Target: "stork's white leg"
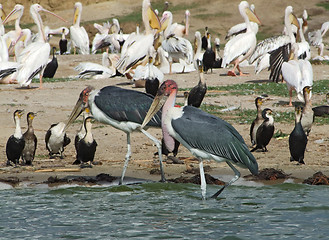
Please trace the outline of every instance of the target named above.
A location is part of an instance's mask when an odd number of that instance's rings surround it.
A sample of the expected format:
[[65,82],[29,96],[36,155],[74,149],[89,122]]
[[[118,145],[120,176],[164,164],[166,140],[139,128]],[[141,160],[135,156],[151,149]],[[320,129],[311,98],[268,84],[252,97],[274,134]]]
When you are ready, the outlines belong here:
[[199,159],[199,165],[200,173],[201,189],[202,197],[204,201],[206,198],[206,183],[204,171],[203,164],[203,159]]
[[241,175],[239,171],[235,168],[231,162],[227,161],[226,162],[234,172],[235,174],[235,176],[227,183],[217,192],[212,196],[212,198],[216,198],[227,186],[229,186],[239,179]]
[[123,185],[122,184],[126,170],[130,159],[131,153],[130,137],[130,133],[128,131],[127,136],[127,152],[125,157],[125,161],[121,177],[119,181],[119,185]]
[[153,141],[158,149],[158,153],[160,165],[161,177],[161,182],[165,182],[166,181],[163,168],[162,155],[162,153],[161,142],[146,131],[143,129],[141,129],[141,132],[146,136]]

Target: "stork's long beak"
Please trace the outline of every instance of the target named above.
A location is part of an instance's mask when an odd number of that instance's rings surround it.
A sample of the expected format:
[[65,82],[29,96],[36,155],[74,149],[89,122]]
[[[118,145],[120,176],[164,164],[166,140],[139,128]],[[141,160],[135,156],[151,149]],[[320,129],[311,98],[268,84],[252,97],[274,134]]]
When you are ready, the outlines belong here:
[[69,126],[73,123],[75,119],[77,119],[84,109],[85,108],[83,103],[83,99],[80,97],[77,102],[70,115],[66,123],[66,125],[64,129],[65,132]]
[[20,11],[15,8],[7,15],[8,16],[4,19],[3,24],[4,24],[10,21],[15,20],[19,17],[18,12]]
[[257,24],[261,25],[261,23],[259,19],[255,13],[249,8],[246,8],[246,13],[250,21],[257,23]]
[[145,127],[152,118],[161,108],[164,104],[167,98],[165,95],[161,94],[162,95],[157,94],[152,103],[149,109],[141,126],[142,130]]

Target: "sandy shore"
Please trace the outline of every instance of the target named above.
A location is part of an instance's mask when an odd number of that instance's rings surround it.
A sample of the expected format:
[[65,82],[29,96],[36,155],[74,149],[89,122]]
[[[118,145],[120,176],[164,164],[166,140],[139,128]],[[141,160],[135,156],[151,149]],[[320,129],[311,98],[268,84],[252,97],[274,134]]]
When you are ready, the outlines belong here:
[[[95,176],[100,173],[107,173],[113,176],[120,176],[126,152],[126,136],[123,132],[101,123],[94,123],[93,128],[93,134],[98,144],[95,161],[102,163],[90,169],[82,169],[72,165],[75,158],[75,150],[73,144],[68,145],[65,151],[66,159],[49,159],[44,140],[46,132],[51,124],[66,120],[75,104],[82,89],[91,84],[96,88],[101,88],[108,85],[116,85],[129,89],[134,88],[126,78],[120,77],[109,79],[97,80],[91,79],[85,80],[81,79],[63,82],[45,83],[43,90],[31,89],[20,89],[18,85],[0,85],[1,94],[0,119],[1,123],[0,142],[1,151],[0,178],[4,179],[17,178],[22,181],[43,182],[50,176]],[[329,133],[327,125],[313,125],[310,135],[305,156],[306,165],[298,165],[289,161],[288,138],[279,139],[272,139],[268,147],[268,152],[254,152],[259,165],[259,169],[270,168],[281,169],[286,173],[299,179],[305,179],[319,171],[329,176]],[[38,146],[33,167],[6,167],[5,145],[8,138],[14,132],[13,113],[17,109],[24,109],[26,115],[29,111],[38,112],[33,124],[38,140]],[[133,133],[131,137],[132,153],[132,158],[125,176],[154,180],[160,180],[160,175],[149,173],[153,169],[159,169],[157,158],[153,155],[156,150],[155,146],[141,133]],[[225,77],[226,69],[217,69],[211,74],[204,75],[208,86],[215,86],[242,83],[252,83],[257,84],[267,81],[269,72],[265,71],[258,75],[254,75],[252,67],[244,67],[243,71],[251,73],[246,77]],[[254,100],[258,95],[231,95],[222,91],[213,96],[210,90],[204,100],[204,104],[221,105],[227,107],[238,107],[242,109],[255,109]],[[60,78],[73,76],[77,74],[73,69],[80,61],[86,61],[101,62],[101,55],[75,56],[58,56],[59,67],[55,77]],[[164,167],[166,178],[174,178],[184,175],[186,170],[192,167],[198,167],[198,162],[184,147],[180,147],[178,156],[185,164],[173,164],[165,163]],[[165,79],[174,79],[180,88],[190,88],[197,84],[198,80],[197,72],[186,74],[165,75]],[[294,112],[293,108],[277,103],[288,102],[287,98],[275,96],[269,96],[263,107],[269,107],[278,112],[285,111]],[[232,170],[224,163],[219,164],[212,161],[205,164],[211,167],[209,174],[214,176],[227,175],[233,175]],[[329,69],[327,65],[313,65],[314,71],[314,81],[328,79]],[[238,123],[228,118],[227,120],[238,130],[249,145],[249,132],[250,124]],[[280,129],[284,133],[289,134],[294,127],[294,123],[281,123],[275,122],[276,131]],[[81,121],[69,128],[67,133],[72,140],[80,127]],[[313,94],[312,101],[315,106],[323,101],[324,96]],[[150,133],[161,139],[161,129],[150,129]],[[179,92],[177,102],[183,102],[183,92]],[[27,126],[24,116],[21,124],[24,132]],[[248,170],[241,169],[242,176],[250,174]],[[33,83],[32,87],[37,87],[39,83]],[[144,91],[140,88],[135,90]],[[297,101],[296,95],[293,100]]]

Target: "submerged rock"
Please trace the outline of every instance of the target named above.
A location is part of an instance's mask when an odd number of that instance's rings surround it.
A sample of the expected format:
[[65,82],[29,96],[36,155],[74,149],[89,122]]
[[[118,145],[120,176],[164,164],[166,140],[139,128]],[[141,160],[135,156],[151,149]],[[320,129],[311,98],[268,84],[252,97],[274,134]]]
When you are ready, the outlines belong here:
[[313,174],[313,176],[308,178],[303,181],[304,184],[315,185],[329,185],[329,178],[320,171]]
[[258,175],[249,175],[245,177],[248,178],[252,178],[252,180],[272,180],[285,179],[290,178],[290,174],[287,174],[285,173],[281,170],[276,169],[272,168],[265,168],[261,170],[260,170]]
[[[191,177],[186,177],[182,176],[174,179],[168,179],[168,182],[181,183],[191,183],[201,185],[200,174],[198,174]],[[206,183],[208,184],[219,185],[225,185],[225,182],[224,182],[220,180],[215,178],[208,174],[205,174]]]
[[17,184],[18,186],[20,182],[19,178],[15,177],[8,177],[10,178],[4,179],[0,178],[0,182],[11,185],[13,187],[17,186]]
[[110,183],[117,179],[115,178],[117,177],[110,176],[109,174],[101,173],[102,174],[98,174],[96,177],[82,176],[76,176],[72,177],[70,176],[62,178],[58,178],[57,176],[53,177],[54,176],[50,176],[47,181],[46,181],[43,183],[50,184],[66,184],[70,183],[70,184],[74,183],[81,184],[86,184],[86,183],[90,184],[94,184],[107,182]]

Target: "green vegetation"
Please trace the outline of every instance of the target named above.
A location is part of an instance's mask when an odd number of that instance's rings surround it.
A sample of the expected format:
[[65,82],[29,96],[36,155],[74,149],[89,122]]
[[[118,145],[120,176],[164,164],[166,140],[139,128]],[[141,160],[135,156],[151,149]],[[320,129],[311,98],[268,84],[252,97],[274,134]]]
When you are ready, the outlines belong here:
[[[77,81],[80,79],[78,78],[43,78],[43,83],[51,83],[64,82],[73,81]],[[34,78],[32,81],[32,83],[39,83],[39,78]]]
[[[222,112],[220,111],[226,107],[220,106],[203,104],[201,107],[202,110],[209,113],[219,117],[231,123],[247,124],[251,124],[252,122],[255,118],[257,114],[257,111],[253,109],[238,109],[230,111]],[[273,116],[276,123],[294,123],[295,119],[295,114],[294,116],[293,108],[290,108],[286,110],[288,111],[275,111]],[[322,117],[316,117],[314,123],[320,125],[329,124],[329,118]]]
[[227,13],[223,12],[217,12],[219,13],[209,14],[198,14],[193,17],[204,20],[206,20],[217,17],[228,17],[232,15],[232,14]]
[[322,7],[326,9],[327,10],[329,10],[329,2],[325,1],[327,2],[322,2],[315,5],[321,7]]
[[[268,94],[266,95],[275,96],[288,97],[289,95],[286,84],[284,83],[264,82],[266,83],[256,83],[238,84],[223,86],[208,86],[208,90],[213,90],[217,91],[222,92],[221,95],[228,95],[226,94],[235,95],[253,95],[251,94],[259,95]],[[312,90],[314,94],[324,94],[329,92],[329,80],[319,80],[314,82],[313,86],[313,90]],[[208,93],[208,96],[216,97],[219,93]],[[190,89],[185,88],[181,88],[180,91],[189,91]]]

